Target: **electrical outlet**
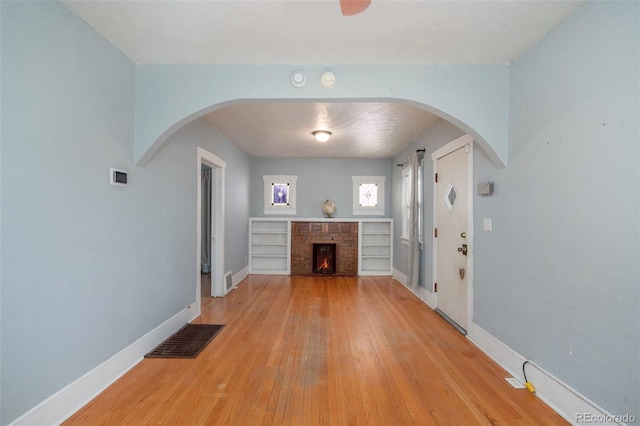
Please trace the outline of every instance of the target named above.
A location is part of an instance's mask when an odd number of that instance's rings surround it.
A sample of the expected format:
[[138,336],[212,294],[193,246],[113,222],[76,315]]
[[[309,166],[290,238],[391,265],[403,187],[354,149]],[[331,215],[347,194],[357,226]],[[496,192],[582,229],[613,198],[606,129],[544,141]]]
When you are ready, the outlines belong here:
[[484,218],[483,221],[483,230],[486,231],[492,231],[492,222],[491,218]]

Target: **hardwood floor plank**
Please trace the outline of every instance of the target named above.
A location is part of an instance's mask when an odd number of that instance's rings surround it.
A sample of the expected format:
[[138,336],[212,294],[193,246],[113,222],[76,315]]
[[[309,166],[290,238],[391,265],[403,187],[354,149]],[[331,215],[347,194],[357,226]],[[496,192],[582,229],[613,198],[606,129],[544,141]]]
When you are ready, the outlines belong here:
[[343,425],[558,425],[567,423],[528,391],[513,389],[504,379],[507,373],[391,277],[273,276],[248,276],[239,286],[224,298],[202,298],[202,315],[196,323],[227,324],[195,360],[145,359],[67,421],[66,425]]

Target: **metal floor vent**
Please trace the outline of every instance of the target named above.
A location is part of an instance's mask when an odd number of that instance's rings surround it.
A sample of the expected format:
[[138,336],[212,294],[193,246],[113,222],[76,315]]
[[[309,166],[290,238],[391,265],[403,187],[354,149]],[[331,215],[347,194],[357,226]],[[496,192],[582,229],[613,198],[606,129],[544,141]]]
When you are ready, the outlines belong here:
[[187,324],[145,356],[145,358],[195,358],[208,344],[225,325],[201,324]]

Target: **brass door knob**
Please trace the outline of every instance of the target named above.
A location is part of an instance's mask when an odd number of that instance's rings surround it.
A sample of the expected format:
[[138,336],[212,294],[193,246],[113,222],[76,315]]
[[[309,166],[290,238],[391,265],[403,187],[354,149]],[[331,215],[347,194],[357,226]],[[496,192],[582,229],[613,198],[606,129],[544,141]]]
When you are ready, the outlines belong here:
[[459,252],[466,256],[468,252],[468,248],[467,244],[463,244],[462,247],[460,247],[457,249],[458,251]]

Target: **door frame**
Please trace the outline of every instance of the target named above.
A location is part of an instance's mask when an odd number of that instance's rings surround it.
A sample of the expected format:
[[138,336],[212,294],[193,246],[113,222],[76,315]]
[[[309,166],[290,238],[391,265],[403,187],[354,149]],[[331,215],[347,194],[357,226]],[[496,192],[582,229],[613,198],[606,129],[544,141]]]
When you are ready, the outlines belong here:
[[[455,151],[466,146],[468,147],[467,156],[467,236],[468,255],[466,260],[467,296],[467,324],[464,325],[468,331],[469,325],[473,319],[473,276],[474,254],[473,199],[474,195],[473,176],[473,155],[474,141],[472,137],[466,134],[451,141],[442,147],[432,153],[433,169],[434,176],[433,183],[433,229],[437,228],[438,220],[437,203],[439,202],[435,177],[437,171],[438,160]],[[434,231],[432,240],[433,242],[432,250],[433,260],[433,283],[431,291],[434,296],[434,309],[438,308],[437,293],[435,286],[437,279],[437,239]]]
[[201,307],[201,259],[202,229],[201,222],[202,194],[201,170],[203,163],[212,169],[211,190],[212,194],[211,205],[211,233],[213,240],[211,247],[211,297],[219,297],[224,296],[224,252],[225,206],[225,180],[226,162],[210,152],[197,146],[197,218],[196,222],[197,226],[196,275],[196,304],[199,314]]

